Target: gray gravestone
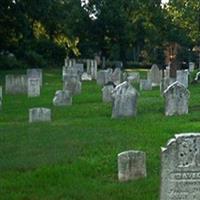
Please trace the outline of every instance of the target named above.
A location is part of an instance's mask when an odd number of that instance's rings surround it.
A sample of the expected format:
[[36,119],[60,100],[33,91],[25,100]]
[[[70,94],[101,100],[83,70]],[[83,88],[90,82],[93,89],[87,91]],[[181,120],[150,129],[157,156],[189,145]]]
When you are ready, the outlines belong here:
[[42,69],[38,68],[35,68],[31,69],[27,69],[27,79],[32,78],[41,80],[40,81],[40,86],[42,86],[43,80],[43,76]]
[[53,99],[53,105],[56,106],[67,106],[72,105],[72,98],[69,91],[65,90],[66,91],[59,90],[57,92],[56,90],[55,97]]
[[103,102],[112,102],[113,98],[112,100],[112,92],[114,88],[114,84],[109,84],[105,85],[102,89],[102,96]]
[[182,84],[187,88],[188,88],[188,74],[189,76],[188,70],[177,70],[177,74],[176,72],[177,75],[176,80]]
[[81,92],[82,84],[77,78],[73,77],[70,78],[69,77],[67,81],[64,81],[63,86],[63,90],[65,90],[69,91],[71,96],[80,94]]
[[148,74],[148,81],[149,79],[152,83],[152,86],[159,86],[160,84],[161,79],[160,72],[160,71],[157,65],[155,64],[153,65],[152,66]]
[[5,86],[6,94],[26,94],[27,92],[27,75],[6,75],[6,81]]
[[177,81],[172,84],[164,91],[163,95],[165,99],[165,114],[166,116],[179,115],[187,114],[188,112],[188,103],[190,94],[186,87]]
[[73,67],[74,68],[78,71],[76,72],[81,75],[84,71],[84,64],[80,63],[76,63]]
[[164,91],[165,90],[168,88],[169,84],[170,85],[175,82],[176,82],[176,79],[174,78],[164,77],[161,81],[160,85],[160,89],[161,95]]
[[152,90],[152,84],[150,80],[146,80],[142,79],[141,81],[140,79],[140,90]]
[[193,72],[195,68],[195,63],[193,62],[189,62],[189,72]]
[[28,78],[28,97],[35,97],[40,96],[40,79],[34,78]]
[[135,180],[137,179],[146,177],[146,155],[144,152],[131,150],[130,151],[126,151],[119,154],[118,155],[118,177],[119,181],[123,182],[131,180]]
[[112,82],[116,85],[120,84],[122,81],[122,73],[120,68],[115,68],[115,69],[111,76]]
[[33,108],[29,109],[29,123],[38,122],[47,122],[51,121],[51,110],[47,108]]
[[112,77],[112,69],[110,68],[111,69],[103,70],[99,70],[97,74],[97,84],[102,86],[103,85],[107,84],[108,82],[112,82],[111,78],[112,79],[111,75]]
[[66,68],[68,67],[63,67],[63,81],[67,81],[71,79],[72,77],[77,79],[80,80],[80,74],[79,74],[77,69],[73,67],[70,67]]
[[185,133],[183,134],[174,135],[176,136],[168,142],[166,147],[162,148],[161,159],[161,185],[160,200],[200,200],[200,133]]
[[125,81],[125,82],[122,83],[116,86],[112,93],[113,101],[112,114],[112,118],[130,117],[135,116],[136,116],[137,110],[137,99],[138,95],[137,91],[133,88],[131,84]]

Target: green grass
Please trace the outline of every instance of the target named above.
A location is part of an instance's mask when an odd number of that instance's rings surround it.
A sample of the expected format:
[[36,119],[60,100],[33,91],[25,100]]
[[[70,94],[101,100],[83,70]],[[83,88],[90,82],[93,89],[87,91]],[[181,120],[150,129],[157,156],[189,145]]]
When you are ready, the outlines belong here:
[[[160,147],[165,145],[168,139],[172,137],[175,133],[188,132],[200,132],[200,85],[194,85],[190,86],[191,95],[190,102],[190,113],[184,116],[164,117],[164,104],[163,99],[160,95],[159,88],[156,88],[152,91],[141,91],[138,101],[138,114],[136,118],[126,119],[111,119],[111,104],[102,103],[101,96],[101,88],[93,82],[83,82],[82,94],[73,98],[73,106],[69,107],[59,108],[52,106],[52,101],[55,91],[62,88],[61,75],[61,70],[45,70],[44,85],[40,97],[29,99],[24,95],[13,96],[9,95],[4,95],[3,104],[3,109],[0,113],[0,199],[11,200],[119,200],[125,199],[130,200],[159,200],[160,170]],[[119,183],[117,180],[117,154],[128,149],[141,150],[147,152],[147,178],[127,183]],[[28,124],[28,109],[32,107],[37,107],[40,106],[47,107],[52,109],[52,123]],[[4,76],[10,72],[1,71],[0,83],[4,85]]]

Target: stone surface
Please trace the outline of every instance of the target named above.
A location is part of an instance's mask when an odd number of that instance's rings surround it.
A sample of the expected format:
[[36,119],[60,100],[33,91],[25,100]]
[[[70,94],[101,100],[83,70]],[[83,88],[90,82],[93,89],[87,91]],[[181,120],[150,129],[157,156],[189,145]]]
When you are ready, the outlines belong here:
[[41,80],[40,81],[40,86],[42,86],[43,82],[43,76],[42,69],[38,68],[35,68],[31,69],[27,69],[27,79],[32,78]]
[[189,73],[188,70],[177,70],[177,76],[176,80],[182,84],[187,88],[188,88],[188,77]]
[[97,77],[97,60],[87,59],[86,63],[87,65],[87,74],[91,75],[92,79],[95,79],[96,81]]
[[80,80],[80,74],[78,72],[77,68],[72,67],[68,67],[67,69],[67,67],[63,67],[63,72],[62,73],[63,77],[63,81],[67,81],[71,79],[72,77],[77,79]]
[[68,106],[72,105],[72,98],[69,91],[65,90],[66,91],[61,90],[57,90],[59,91],[56,91],[55,96],[53,99],[53,105],[56,106]]
[[102,98],[103,102],[112,102],[113,98],[112,100],[112,92],[114,88],[114,84],[112,83],[109,84],[109,83],[103,87],[102,90]]
[[5,79],[6,79],[5,87],[6,93],[7,94],[27,94],[27,75],[6,75]]
[[193,62],[189,62],[189,72],[193,72],[195,68],[195,63]]
[[92,80],[92,76],[88,74],[86,73],[88,72],[84,72],[81,76],[81,80],[84,81],[91,81]]
[[29,123],[38,122],[47,122],[51,121],[51,110],[47,108],[33,108],[29,109]]
[[162,79],[160,85],[160,89],[161,95],[164,91],[165,90],[169,87],[168,86],[175,82],[177,81],[175,80],[177,79],[173,78],[166,77]]
[[137,91],[133,88],[131,84],[125,81],[125,82],[122,83],[116,86],[112,93],[113,102],[112,113],[112,118],[130,117],[135,116],[136,116],[137,110],[137,99],[138,95]]
[[175,135],[175,138],[171,139],[167,144],[165,148],[162,148],[161,159],[161,185],[160,200],[200,200],[200,133],[184,133],[182,134]]
[[111,78],[112,74],[112,70],[110,67],[109,69],[103,70],[99,70],[97,74],[97,84],[102,86],[108,83],[108,82],[112,82],[112,76]]
[[119,154],[118,155],[118,177],[119,181],[123,181],[122,182],[131,180],[135,180],[137,179],[146,177],[146,155],[144,152],[138,151],[130,150],[128,151],[123,152]]
[[141,81],[140,79],[140,90],[152,90],[152,84],[150,80],[146,80],[142,79]]
[[72,67],[76,69],[78,74],[81,75],[84,71],[84,64],[80,63],[77,63]]
[[112,74],[111,76],[112,82],[116,85],[120,84],[122,81],[122,72],[120,68],[115,68],[115,69]]
[[69,91],[71,96],[80,94],[81,93],[82,83],[75,77],[71,77],[70,79],[69,77],[67,81],[64,81],[63,86],[63,90],[65,90]]
[[160,72],[160,71],[157,65],[155,64],[153,65],[152,66],[148,74],[148,81],[149,79],[152,83],[152,86],[159,86],[160,84],[161,79]]
[[28,78],[28,97],[35,97],[40,96],[40,79],[34,78]]
[[164,91],[163,95],[165,99],[165,114],[166,116],[179,115],[187,114],[188,112],[188,103],[190,94],[186,87],[177,81],[172,84]]

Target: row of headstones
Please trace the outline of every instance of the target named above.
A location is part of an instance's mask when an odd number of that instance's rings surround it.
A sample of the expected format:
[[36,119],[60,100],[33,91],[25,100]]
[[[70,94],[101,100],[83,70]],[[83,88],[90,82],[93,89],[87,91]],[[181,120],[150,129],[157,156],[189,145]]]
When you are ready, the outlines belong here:
[[[161,148],[161,177],[160,196],[160,200],[199,200],[200,198],[199,185],[200,187],[200,133],[186,133],[182,134],[175,135],[175,137],[168,142],[165,148]],[[118,179],[122,182],[134,180],[141,178],[147,177],[146,162],[146,155],[143,151],[138,151],[130,150],[118,154]]]

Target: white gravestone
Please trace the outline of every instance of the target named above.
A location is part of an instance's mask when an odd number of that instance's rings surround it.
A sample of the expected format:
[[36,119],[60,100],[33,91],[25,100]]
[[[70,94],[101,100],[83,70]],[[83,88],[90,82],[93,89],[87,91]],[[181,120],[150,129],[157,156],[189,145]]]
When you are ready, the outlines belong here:
[[38,68],[35,68],[31,69],[27,69],[27,79],[32,78],[41,80],[40,81],[40,86],[42,86],[43,80],[43,76],[42,69]]
[[179,115],[188,114],[188,103],[190,94],[186,87],[177,81],[172,84],[164,91],[163,95],[165,99],[165,114],[166,116]]
[[108,85],[104,85],[104,87],[102,89],[102,98],[103,102],[112,102],[113,98],[112,100],[112,92],[114,88],[114,84],[106,84]]
[[148,74],[148,79],[151,80],[152,84],[152,86],[159,86],[160,84],[161,79],[160,72],[160,71],[157,65],[155,64],[153,65],[152,66]]
[[131,150],[123,152],[119,154],[118,155],[118,177],[119,181],[123,182],[137,179],[146,177],[147,173],[146,172],[146,155],[144,152],[138,151]]
[[97,84],[102,86],[108,83],[108,82],[112,82],[112,76],[111,78],[112,74],[112,69],[109,69],[105,70],[99,70],[97,74]]
[[92,76],[88,74],[86,73],[88,72],[84,72],[81,76],[81,80],[84,81],[91,81],[92,80]]
[[112,93],[113,102],[112,113],[112,118],[130,117],[135,116],[136,116],[137,110],[137,102],[138,92],[133,88],[131,84],[125,81],[125,82],[122,83],[116,86]]
[[29,123],[38,122],[50,122],[51,120],[51,110],[47,108],[33,108],[29,109]]
[[80,94],[81,93],[82,83],[76,78],[74,77],[69,78],[67,81],[64,81],[63,86],[63,90],[65,90],[69,91],[71,96]]
[[6,75],[6,81],[5,86],[6,94],[27,94],[27,75]]
[[183,133],[181,134],[175,135],[175,137],[168,142],[165,148],[162,148],[161,157],[161,183],[160,196],[160,200],[200,200],[200,133]]
[[188,70],[177,70],[177,75],[176,80],[181,83],[187,88],[188,88],[188,77],[189,73]]
[[53,105],[56,106],[68,106],[72,105],[72,98],[69,91],[65,90],[66,91],[59,90],[57,92],[56,90],[55,97],[53,99]]
[[40,96],[40,79],[34,78],[28,78],[28,97],[36,97]]
[[142,79],[140,81],[140,90],[152,90],[152,84],[150,80],[146,80]]

